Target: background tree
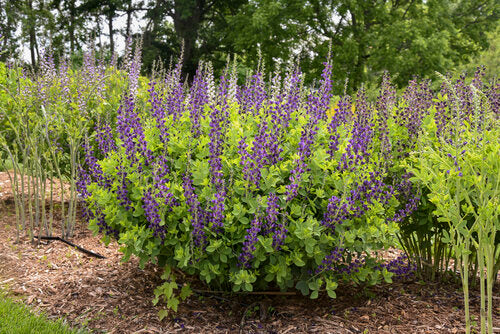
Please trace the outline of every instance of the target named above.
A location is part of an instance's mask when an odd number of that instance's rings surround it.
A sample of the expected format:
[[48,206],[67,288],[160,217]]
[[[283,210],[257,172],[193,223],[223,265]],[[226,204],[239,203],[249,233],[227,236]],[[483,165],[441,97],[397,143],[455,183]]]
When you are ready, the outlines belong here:
[[54,50],[55,48],[60,53],[67,51],[72,54],[81,49],[82,42],[86,41],[86,31],[84,26],[87,18],[83,14],[81,8],[76,0],[53,0],[51,4],[51,9],[55,11],[57,16],[55,26],[56,24],[56,38],[52,41]]
[[229,37],[231,28],[228,23],[230,17],[235,15],[246,0],[225,1],[191,0],[157,0],[147,2],[148,9],[145,15],[147,21],[144,35],[145,61],[146,65],[151,64],[153,60],[159,57],[165,60],[175,56],[179,55],[182,43],[184,48],[183,59],[183,68],[184,74],[193,77],[199,60],[212,60],[218,70],[223,66],[221,59],[225,59],[226,55],[234,52],[233,44]]
[[[328,44],[332,44],[333,73],[336,93],[342,92],[347,79],[349,92],[356,90],[363,83],[369,84],[377,80],[383,71],[390,71],[397,86],[403,87],[413,75],[432,78],[436,71],[445,72],[468,63],[489,45],[487,34],[498,26],[500,14],[500,3],[496,0],[254,0],[221,1],[217,0],[28,0],[12,1],[0,0],[0,27],[5,38],[3,43],[15,51],[19,42],[29,46],[31,62],[35,64],[42,47],[50,44],[55,50],[67,50],[72,53],[81,51],[83,42],[95,35],[99,48],[111,54],[115,51],[118,34],[129,36],[135,23],[139,23],[144,47],[143,55],[146,72],[150,69],[153,61],[159,58],[166,62],[180,55],[181,46],[184,42],[183,67],[184,76],[192,77],[200,60],[213,62],[216,73],[222,70],[229,55],[237,54],[243,71],[247,68],[255,68],[259,48],[268,69],[297,58],[309,84],[309,78],[318,77],[328,51]],[[125,25],[120,32],[115,23],[119,17],[125,17]],[[17,37],[15,28],[18,21],[22,23],[22,34]]]
[[497,26],[497,29],[487,34],[489,41],[489,48],[479,53],[477,56],[473,57],[469,63],[464,64],[457,69],[458,72],[465,72],[470,75],[475,71],[477,66],[484,65],[485,67],[485,81],[489,81],[493,80],[498,79],[499,75],[500,63],[500,26]]
[[0,0],[0,33],[3,37],[1,41],[1,49],[3,52],[0,56],[0,61],[5,61],[8,57],[12,57],[19,53],[20,39],[16,35],[16,31],[20,17],[20,13],[17,9],[15,4],[11,1],[7,0]]
[[[364,82],[377,78],[387,69],[394,77],[394,82],[401,87],[415,74],[425,77],[432,77],[436,71],[445,72],[458,64],[469,61],[470,57],[488,46],[486,32],[498,25],[499,5],[498,1],[438,0],[421,1],[415,0],[385,1],[345,0],[310,0],[306,1],[290,0],[275,1],[261,0],[252,2],[245,6],[246,12],[242,12],[232,21],[231,30],[236,49],[255,61],[255,51],[258,45],[267,59],[280,59],[285,62],[293,54],[300,56],[302,69],[311,77],[317,77],[327,52],[329,41],[332,42],[333,71],[337,94],[343,89],[345,80],[349,79],[349,91],[355,90]],[[291,54],[284,51],[292,49]]]

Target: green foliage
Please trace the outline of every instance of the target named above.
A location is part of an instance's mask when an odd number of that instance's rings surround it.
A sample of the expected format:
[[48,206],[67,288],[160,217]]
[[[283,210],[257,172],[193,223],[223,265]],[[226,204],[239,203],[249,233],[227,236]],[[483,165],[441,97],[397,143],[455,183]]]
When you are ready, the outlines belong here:
[[[330,139],[326,120],[319,120],[319,129],[311,148],[313,153],[307,163],[310,171],[305,172],[299,185],[299,196],[287,201],[286,187],[289,183],[291,172],[296,166],[298,146],[302,135],[309,125],[310,117],[302,110],[291,114],[290,123],[280,139],[281,159],[274,164],[262,168],[260,186],[256,187],[244,177],[238,145],[244,137],[249,145],[254,145],[260,122],[271,122],[271,117],[264,108],[252,115],[241,116],[238,104],[232,104],[228,113],[228,123],[223,130],[225,140],[222,161],[222,172],[228,179],[222,231],[207,222],[203,229],[206,243],[197,246],[193,233],[195,218],[187,202],[183,178],[190,172],[200,207],[209,209],[216,194],[210,170],[210,108],[206,108],[206,115],[201,121],[202,135],[196,138],[192,137],[190,116],[187,112],[175,120],[171,114],[165,118],[170,140],[165,148],[159,139],[160,133],[148,105],[136,104],[135,109],[140,115],[147,147],[156,157],[167,156],[169,168],[168,189],[178,205],[172,206],[166,201],[158,200],[159,228],[165,233],[163,239],[153,233],[152,223],[148,221],[146,195],[153,183],[156,167],[146,164],[146,156],[137,153],[134,157],[143,167],[140,173],[131,161],[121,140],[117,139],[118,149],[97,162],[110,185],[105,187],[95,182],[88,186],[89,196],[87,203],[95,218],[91,220],[90,227],[95,232],[102,230],[105,223],[98,218],[100,213],[109,229],[118,231],[118,241],[126,259],[133,254],[139,257],[142,266],[150,261],[169,268],[177,268],[189,274],[194,274],[213,288],[248,292],[273,288],[287,290],[293,287],[312,298],[317,298],[321,291],[326,291],[333,299],[339,280],[369,286],[383,280],[390,282],[392,273],[377,269],[378,263],[372,253],[394,244],[398,226],[391,220],[400,204],[392,195],[387,202],[374,198],[361,216],[347,219],[333,229],[322,224],[329,199],[334,195],[344,199],[357,189],[360,183],[369,180],[372,175],[379,175],[379,179],[389,181],[393,177],[379,168],[383,155],[379,150],[380,145],[375,134],[369,149],[370,162],[361,165],[355,170],[338,170],[339,158],[346,152],[352,123],[340,125],[339,132],[344,136],[334,158],[330,159],[325,149]],[[265,211],[271,194],[277,194],[280,211],[278,219],[286,227],[287,233],[281,248],[274,246],[272,235],[259,235],[248,268],[240,262],[244,243],[255,218]],[[167,268],[167,281],[156,291],[157,297],[163,294],[170,303],[168,309],[175,309],[177,302],[174,295],[177,285]],[[340,249],[341,257],[336,270],[329,268],[323,261],[336,249]],[[125,184],[133,210],[123,207],[115,194]],[[357,260],[361,264],[359,270],[348,270]]]
[[489,81],[497,79],[499,75],[498,70],[500,67],[500,27],[497,27],[497,30],[487,33],[489,45],[489,48],[481,52],[476,56],[474,56],[470,62],[458,67],[457,72],[465,72],[471,75],[476,70],[476,65],[481,65],[485,66],[485,79]]
[[[164,272],[161,277],[165,282],[161,285],[156,288],[154,292],[155,296],[153,300],[153,304],[157,305],[161,298],[166,304],[166,308],[160,310],[158,314],[160,319],[161,320],[167,316],[170,310],[177,312],[178,307],[179,303],[189,297],[193,293],[188,285],[184,285],[181,287],[177,284],[175,280],[175,276],[171,268],[167,265],[164,270]],[[176,293],[177,290],[181,290],[179,291]]]
[[[438,222],[446,224],[442,229],[441,241],[449,244],[453,250],[455,259],[460,263],[461,274],[465,297],[467,332],[470,332],[470,322],[468,298],[469,264],[475,262],[479,271],[481,290],[481,333],[486,331],[486,320],[488,323],[488,332],[492,333],[492,290],[500,265],[500,182],[500,161],[497,156],[500,151],[500,129],[496,115],[492,115],[491,111],[482,93],[474,89],[474,99],[475,105],[474,114],[466,118],[464,109],[456,107],[452,110],[455,114],[448,126],[452,135],[446,138],[439,138],[436,133],[437,127],[431,113],[424,122],[424,131],[418,151],[410,160],[412,165],[410,169],[414,175],[414,181],[426,188],[426,197],[432,205],[432,214]],[[488,319],[486,319],[485,303],[488,299]],[[453,89],[449,99],[456,98],[456,93]],[[476,272],[471,278],[476,279]],[[485,281],[487,286],[485,292]]]
[[54,185],[57,181],[62,197],[70,203],[67,210],[65,205],[60,206],[62,237],[72,236],[76,217],[77,194],[76,190],[77,168],[83,155],[84,137],[89,136],[94,137],[93,129],[97,123],[113,120],[122,92],[128,84],[127,76],[113,67],[96,63],[95,54],[91,52],[85,55],[86,68],[79,70],[72,70],[68,64],[57,69],[50,54],[45,55],[39,71],[30,74],[19,67],[8,68],[0,62],[0,162],[8,161],[9,172],[16,209],[18,233],[22,230],[34,239],[35,229],[51,236],[54,219]]
[[[134,0],[79,1],[73,0],[46,1],[36,0],[0,1],[0,34],[5,36],[3,49],[11,51],[13,58],[19,58],[20,45],[29,45],[31,65],[35,66],[39,63],[43,47],[51,47],[56,55],[81,53],[90,36],[95,36],[94,42],[98,44],[99,52],[109,57],[114,53],[118,38],[130,36],[134,31],[133,27],[140,25],[144,40],[144,69],[149,72],[159,60],[167,62],[183,53],[183,77],[193,78],[199,61],[212,61],[216,75],[223,71],[227,57],[239,54],[242,74],[254,68],[259,61],[259,49],[267,67],[282,71],[278,66],[298,60],[309,84],[318,77],[331,41],[335,92],[341,95],[347,78],[349,93],[356,91],[362,85],[375,85],[382,72],[388,70],[394,77],[394,82],[401,88],[414,76],[433,78],[435,71],[444,73],[476,59],[475,65],[485,63],[495,76],[495,39],[488,40],[487,35],[498,26],[500,8],[496,0],[444,0],[416,1],[412,0],[368,2],[361,0],[271,0],[204,1],[188,0],[156,1]],[[492,45],[493,52],[480,59],[472,58],[485,49]],[[118,17],[126,17],[126,26],[121,32],[116,28]]]

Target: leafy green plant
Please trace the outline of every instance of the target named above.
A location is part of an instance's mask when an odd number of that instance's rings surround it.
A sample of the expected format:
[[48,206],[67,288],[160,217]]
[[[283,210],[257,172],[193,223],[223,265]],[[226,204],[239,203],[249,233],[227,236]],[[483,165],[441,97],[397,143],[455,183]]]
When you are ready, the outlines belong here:
[[[285,81],[291,84],[279,96],[278,83],[268,93],[262,90],[261,74],[254,75],[246,88],[249,95],[255,91],[250,101],[237,100],[229,83],[223,77],[213,95],[208,87],[214,87],[209,67],[202,67],[187,96],[174,69],[165,80],[165,86],[150,83],[148,104],[135,100],[133,96],[125,97],[118,111],[116,130],[97,131],[113,135],[96,137],[97,144],[89,147],[85,161],[86,172],[80,173],[82,197],[86,200],[90,229],[103,233],[107,243],[116,237],[126,260],[133,254],[139,257],[141,267],[150,261],[197,276],[212,288],[247,292],[270,289],[286,290],[294,288],[315,299],[322,292],[333,298],[339,282],[345,281],[361,285],[372,285],[383,280],[390,282],[394,272],[379,263],[374,252],[394,245],[398,227],[394,216],[404,214],[397,198],[398,177],[385,168],[387,152],[382,152],[377,124],[387,121],[368,106],[361,91],[354,112],[348,97],[344,97],[334,117],[328,118],[325,113],[329,110],[328,64],[319,91],[301,90],[300,75],[292,71]],[[157,291],[156,303],[165,295],[168,309],[177,308],[176,283],[167,268],[165,282]],[[387,131],[397,131],[396,125]],[[101,151],[94,147],[110,148]]]
[[[474,113],[468,116],[458,104],[457,92],[452,89],[448,99],[455,101],[453,109],[455,113],[449,125],[450,137],[438,137],[436,124],[432,114],[424,120],[424,134],[421,138],[419,149],[411,159],[413,165],[410,169],[414,175],[413,180],[419,183],[429,191],[428,199],[436,207],[432,213],[439,221],[447,224],[448,228],[443,230],[443,241],[451,245],[455,260],[459,261],[464,295],[467,332],[470,332],[469,300],[468,296],[470,274],[469,269],[470,263],[476,261],[479,274],[481,297],[481,333],[486,332],[486,322],[488,334],[493,332],[492,315],[492,291],[500,263],[500,247],[498,231],[500,230],[500,162],[498,158],[500,133],[497,116],[492,113],[487,100],[474,88]],[[489,306],[486,312],[486,300]]]
[[[166,303],[166,308],[160,310],[158,314],[160,319],[161,320],[167,316],[170,310],[177,312],[178,306],[180,301],[184,300],[190,296],[192,292],[189,285],[183,285],[180,287],[178,283],[176,283],[174,274],[170,266],[166,266],[163,273],[161,277],[165,282],[161,285],[156,288],[154,292],[155,296],[152,303],[156,306],[161,299]],[[179,289],[178,293],[175,292]]]
[[[93,54],[89,53],[85,55],[85,67],[77,71],[70,69],[67,63],[62,62],[57,70],[50,54],[46,53],[41,60],[38,72],[30,73],[18,66],[7,68],[0,62],[1,77],[0,82],[0,159],[10,178],[16,210],[18,236],[22,230],[34,241],[35,235],[52,235],[55,211],[60,211],[62,221],[60,225],[62,237],[67,238],[73,235],[76,219],[78,198],[76,188],[77,172],[85,136],[92,135],[93,126],[105,113],[109,119],[114,114],[109,111],[115,109],[111,103],[119,101],[119,94],[127,84],[126,77],[113,67],[97,64]],[[55,205],[57,198],[59,197],[60,205]]]

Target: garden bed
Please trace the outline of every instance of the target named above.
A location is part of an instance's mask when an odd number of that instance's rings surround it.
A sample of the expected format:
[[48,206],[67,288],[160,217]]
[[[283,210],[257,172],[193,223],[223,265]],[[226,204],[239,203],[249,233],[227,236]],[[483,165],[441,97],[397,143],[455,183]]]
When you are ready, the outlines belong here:
[[[55,318],[66,318],[74,326],[84,326],[98,333],[157,333],[179,331],[198,333],[229,332],[287,333],[308,332],[335,333],[460,333],[464,331],[463,300],[459,285],[435,284],[411,281],[380,285],[363,290],[350,286],[341,286],[337,291],[337,299],[333,300],[324,295],[315,301],[299,295],[281,295],[266,296],[252,295],[194,294],[180,305],[178,313],[162,321],[157,318],[158,307],[152,307],[153,290],[161,282],[159,269],[149,264],[143,271],[138,268],[137,258],[122,265],[118,244],[112,243],[107,247],[102,244],[98,236],[93,236],[83,222],[79,222],[72,242],[106,257],[102,260],[87,256],[60,242],[43,243],[35,249],[25,237],[15,245],[15,220],[13,200],[5,196],[0,203],[0,284],[12,294],[21,298],[28,304],[46,312],[48,316]],[[477,319],[479,312],[479,292],[472,291],[472,313]],[[500,327],[500,301],[494,308],[494,327]],[[188,277],[183,277],[195,288],[206,289],[200,282]],[[496,301],[500,294],[497,286]],[[260,308],[267,310],[260,313]]]

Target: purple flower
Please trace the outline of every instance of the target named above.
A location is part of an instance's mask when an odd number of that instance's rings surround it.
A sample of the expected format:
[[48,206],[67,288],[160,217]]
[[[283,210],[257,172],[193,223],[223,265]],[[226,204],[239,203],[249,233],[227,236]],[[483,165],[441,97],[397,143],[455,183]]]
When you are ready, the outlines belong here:
[[258,72],[251,76],[251,80],[243,90],[239,100],[241,113],[244,114],[252,113],[253,115],[257,115],[263,104],[266,97],[266,95],[264,87],[264,83],[262,79],[262,73]]
[[245,237],[245,241],[243,243],[242,251],[238,258],[240,265],[246,268],[250,268],[251,266],[250,262],[254,257],[253,253],[256,249],[255,245],[258,241],[258,234],[260,233],[262,226],[262,221],[259,213],[257,212],[255,215],[250,228],[246,230],[247,233]]
[[331,92],[332,88],[331,73],[332,66],[329,62],[325,62],[321,77],[322,77],[319,89],[317,92],[308,95],[308,102],[306,106],[306,109],[309,115],[313,116],[314,118],[326,120],[327,118],[327,112],[329,109],[330,101],[332,96]]
[[210,105],[211,110],[210,117],[210,130],[209,135],[210,139],[209,148],[210,154],[209,159],[211,179],[215,191],[214,198],[211,202],[211,211],[210,220],[215,231],[218,233],[222,231],[224,219],[225,201],[226,191],[221,156],[224,149],[225,129],[227,128],[228,116],[228,110],[227,95],[228,83],[224,75],[220,78],[219,91],[217,101]]
[[132,207],[132,202],[129,197],[128,187],[131,183],[127,178],[127,172],[123,171],[123,166],[121,165],[117,167],[118,171],[117,173],[118,181],[118,188],[116,192],[117,198],[119,201],[120,205],[124,207],[126,210],[131,211],[135,208]]
[[280,107],[280,120],[284,129],[288,128],[289,121],[292,113],[297,111],[299,108],[301,100],[301,71],[297,68],[291,68],[288,74],[285,78],[284,82],[283,89],[285,95],[283,98],[285,103],[281,109]]
[[[139,156],[144,156],[146,165],[150,165],[154,159],[151,151],[147,148],[147,144],[145,140],[145,136],[139,115],[135,110],[135,104],[132,96],[124,97],[124,103],[118,108],[117,125],[117,131],[122,142],[122,145],[125,149],[127,157],[131,164],[132,165],[139,161]],[[141,165],[138,169],[142,169]]]
[[240,164],[243,168],[242,172],[243,176],[243,179],[247,181],[247,186],[254,185],[258,187],[260,179],[260,169],[256,167],[255,163],[252,156],[248,153],[247,149],[248,145],[246,143],[246,136],[240,140],[238,147],[238,151],[241,157]]
[[336,247],[331,251],[331,253],[325,257],[322,261],[322,262],[316,269],[315,273],[318,274],[322,272],[334,271],[338,264],[342,261],[342,257],[345,249]]
[[409,279],[415,276],[414,275],[416,270],[416,266],[408,261],[408,257],[404,254],[392,260],[387,263],[381,265],[374,268],[376,270],[382,270],[385,268],[389,272],[393,273],[396,279]]
[[168,115],[172,115],[174,122],[181,117],[184,112],[184,94],[183,85],[181,79],[181,75],[182,63],[183,62],[179,61],[174,70],[166,80],[167,90],[171,91],[166,98],[166,110]]
[[428,81],[423,81],[419,83],[416,78],[409,82],[408,86],[403,94],[403,99],[406,105],[404,108],[398,108],[397,120],[398,124],[406,127],[410,138],[410,145],[413,146],[420,132],[423,119],[428,113],[428,111],[432,104],[433,95]]
[[200,64],[200,68],[198,68],[191,87],[190,96],[190,102],[187,107],[189,111],[192,126],[191,127],[191,131],[195,139],[201,135],[200,120],[203,115],[203,109],[204,105],[208,103],[207,84],[204,78],[204,74]]
[[381,203],[385,206],[394,194],[394,188],[384,183],[380,172],[370,172],[368,177],[363,180],[360,184],[356,183],[356,187],[342,197],[334,195],[329,199],[329,202],[321,224],[329,228],[332,232],[335,231],[336,225],[342,224],[346,221],[362,217],[375,202]]
[[128,91],[130,95],[135,97],[137,93],[140,73],[142,64],[141,55],[142,57],[142,39],[136,40],[135,44],[134,53],[132,57],[131,50],[131,45],[132,43],[130,37],[127,40],[125,59],[125,66],[128,73],[128,79],[129,89]]
[[343,153],[339,162],[338,167],[338,171],[354,171],[359,166],[368,163],[371,153],[370,151],[372,143],[373,131],[373,125],[371,121],[371,113],[366,101],[366,97],[363,89],[359,89],[356,102],[356,117],[353,123],[351,133],[352,133],[346,148],[346,152]]
[[396,187],[397,197],[401,204],[403,202],[403,207],[397,211],[391,221],[397,222],[401,222],[407,217],[411,216],[412,213],[417,209],[420,202],[420,193],[418,193],[409,179],[412,175],[411,173],[407,173],[402,176],[400,183]]
[[103,213],[100,209],[96,209],[96,213],[95,213],[88,209],[86,209],[86,214],[89,220],[93,220],[95,219],[97,220],[96,225],[97,223],[99,233],[104,233],[109,236],[113,236],[116,239],[120,238],[119,237],[119,231],[116,229],[107,224],[105,215]]
[[262,234],[263,236],[272,235],[273,241],[273,248],[278,251],[284,243],[285,238],[288,231],[283,217],[280,221],[279,213],[280,209],[279,204],[279,199],[274,193],[270,193],[268,198],[267,207],[265,212],[263,229]]
[[185,195],[187,206],[188,204],[188,210],[191,215],[193,231],[193,238],[195,246],[201,247],[206,244],[206,237],[204,229],[207,221],[207,214],[202,208],[192,183],[191,176],[189,173],[186,173],[183,179],[184,197]]
[[114,137],[112,129],[109,124],[103,121],[99,121],[95,130],[96,134],[96,139],[99,149],[102,154],[106,156],[110,152],[116,151],[116,146]]
[[337,153],[340,138],[340,134],[338,132],[338,127],[347,122],[347,120],[351,111],[351,105],[352,107],[350,96],[347,95],[342,97],[338,103],[337,107],[333,116],[329,124],[328,123],[328,128],[330,135],[330,140],[328,146],[328,154],[332,160],[336,151]]
[[311,155],[311,146],[314,142],[315,136],[318,130],[319,129],[317,125],[318,119],[314,117],[310,116],[309,122],[303,130],[302,129],[301,139],[299,143],[298,152],[299,158],[294,162],[295,166],[290,173],[290,184],[286,186],[286,190],[287,201],[293,200],[298,194],[299,184],[302,178],[303,173],[308,172],[307,164],[308,160]]
[[388,119],[393,106],[395,102],[396,95],[396,91],[392,86],[390,77],[388,73],[386,72],[383,77],[379,95],[377,99],[378,123],[379,138],[381,142],[381,150],[383,155],[386,160],[389,159],[389,154],[391,150],[391,143],[389,142],[389,138]]
[[159,203],[157,202],[153,192],[153,187],[149,186],[143,195],[142,199],[143,203],[142,207],[144,210],[144,214],[146,218],[149,223],[149,228],[153,230],[153,235],[163,240],[166,236],[166,232],[165,227],[161,226],[160,207]]

